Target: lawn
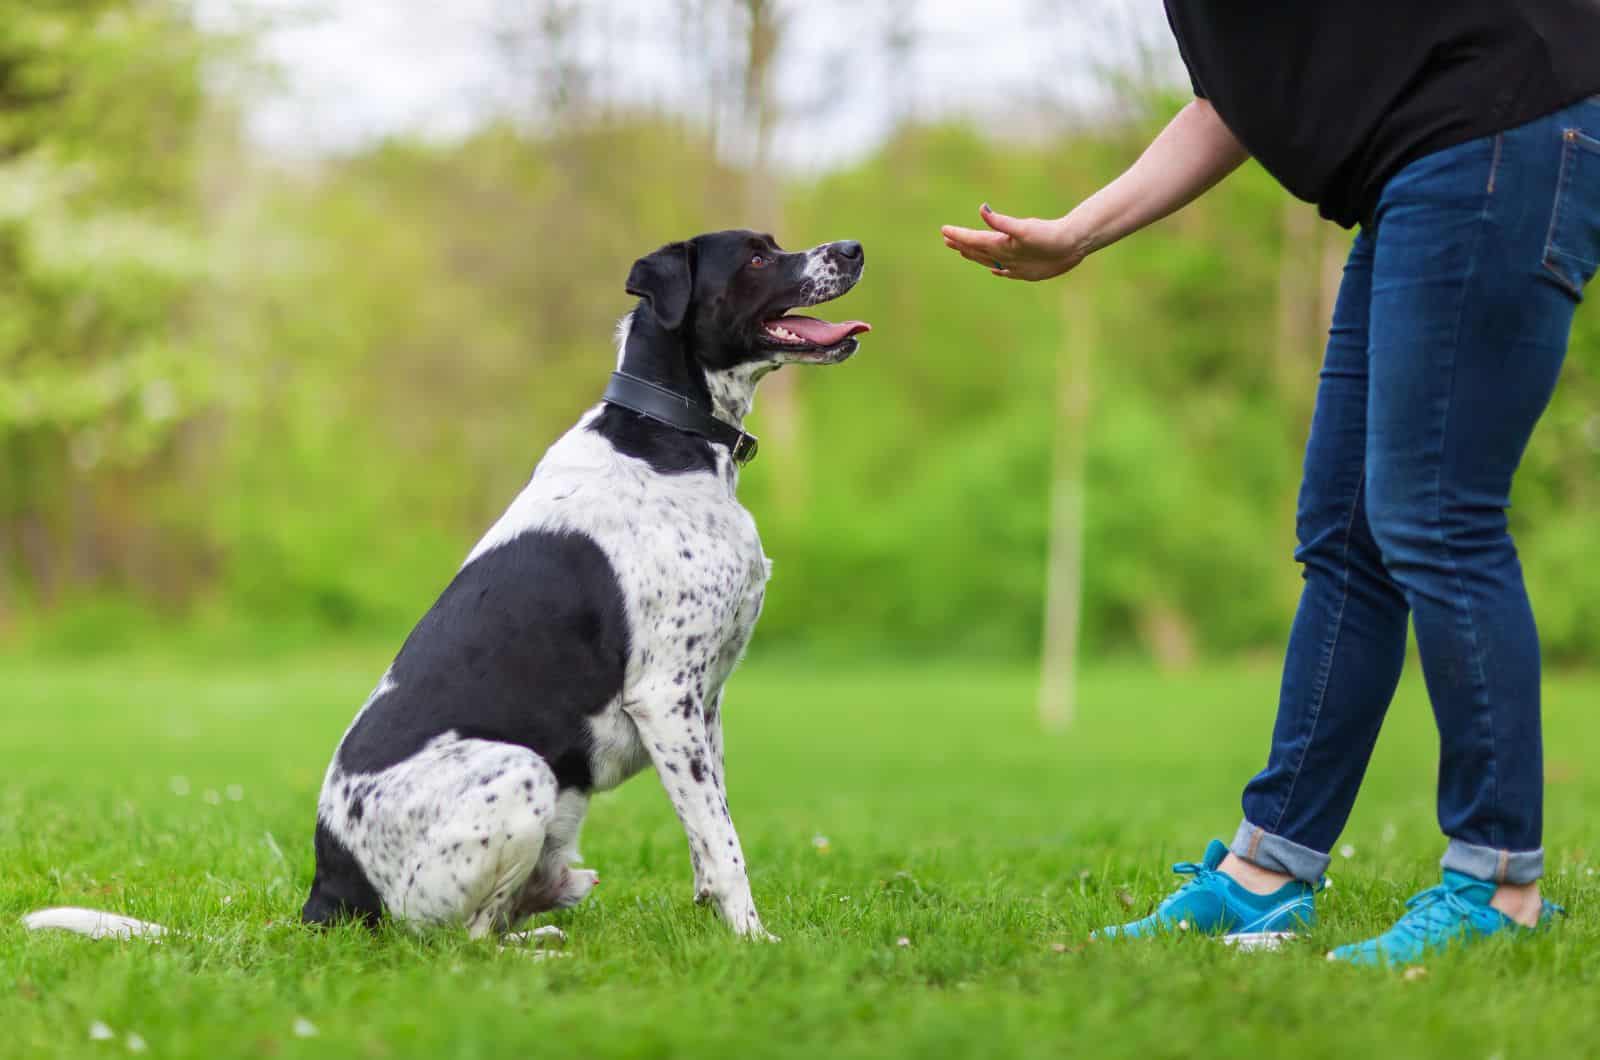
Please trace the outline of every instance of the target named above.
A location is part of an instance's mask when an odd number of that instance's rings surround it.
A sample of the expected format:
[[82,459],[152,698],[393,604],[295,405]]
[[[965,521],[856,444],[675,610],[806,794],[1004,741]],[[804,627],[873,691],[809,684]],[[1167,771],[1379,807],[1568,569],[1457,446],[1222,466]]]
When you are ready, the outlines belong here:
[[[730,790],[762,914],[781,945],[739,944],[692,901],[685,843],[653,773],[595,801],[582,848],[605,882],[585,906],[553,918],[571,935],[563,958],[543,960],[450,934],[307,932],[294,921],[312,870],[310,839],[315,792],[332,746],[386,662],[382,652],[348,650],[254,664],[133,657],[87,663],[0,659],[0,1056],[246,1056],[796,1057],[1245,1056],[1594,1056],[1600,1049],[1600,935],[1591,912],[1600,896],[1600,845],[1591,814],[1600,803],[1600,680],[1556,677],[1547,686],[1549,893],[1574,911],[1555,933],[1525,946],[1494,945],[1432,961],[1421,978],[1327,964],[1325,950],[1385,926],[1409,893],[1436,880],[1440,845],[1431,814],[1436,740],[1419,683],[1404,686],[1339,856],[1316,933],[1277,954],[1240,954],[1203,939],[1085,945],[1094,926],[1145,912],[1173,885],[1169,862],[1193,859],[1238,822],[1237,790],[1265,753],[1277,678],[1269,666],[1172,674],[1106,668],[1084,679],[1078,724],[1062,735],[1042,735],[1033,719],[1033,675],[1025,668],[753,662],[734,678],[727,704]],[[195,933],[154,945],[24,933],[19,915],[59,902],[116,909]],[[90,1040],[97,1020],[113,1037]]]

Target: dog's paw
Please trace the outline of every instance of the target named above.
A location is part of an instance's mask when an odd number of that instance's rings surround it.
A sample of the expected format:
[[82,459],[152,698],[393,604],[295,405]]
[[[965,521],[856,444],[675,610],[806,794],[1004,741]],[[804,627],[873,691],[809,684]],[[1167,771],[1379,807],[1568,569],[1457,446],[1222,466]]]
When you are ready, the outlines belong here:
[[599,885],[600,879],[598,872],[586,869],[568,869],[565,873],[561,890],[555,900],[555,907],[560,908],[570,908],[580,903]]
[[557,909],[571,908],[584,900],[598,884],[600,878],[597,872],[585,869],[563,868],[558,873],[531,880],[519,901],[513,919],[519,921],[527,917]]
[[759,916],[753,907],[751,907],[731,915],[724,911],[724,918],[737,935],[743,939],[751,941],[776,943],[782,940],[772,934],[765,929]]
[[545,925],[532,929],[506,934],[498,948],[499,952],[512,952],[537,960],[571,956],[552,947],[564,946],[568,936],[557,925]]
[[557,925],[544,925],[533,929],[505,934],[503,941],[508,944],[537,947],[541,946],[565,944],[568,935]]
[[781,943],[781,938],[769,932],[758,921],[751,925],[741,928],[736,928],[736,933],[743,941],[766,943]]

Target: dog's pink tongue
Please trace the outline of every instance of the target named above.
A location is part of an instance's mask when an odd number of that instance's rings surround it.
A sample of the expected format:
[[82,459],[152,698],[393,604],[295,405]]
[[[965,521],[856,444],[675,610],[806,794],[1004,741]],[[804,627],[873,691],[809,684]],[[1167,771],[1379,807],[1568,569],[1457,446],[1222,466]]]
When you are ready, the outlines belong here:
[[780,326],[798,335],[808,343],[823,347],[835,345],[856,334],[871,331],[870,325],[861,321],[847,321],[835,323],[804,316],[787,316],[769,322],[770,325]]

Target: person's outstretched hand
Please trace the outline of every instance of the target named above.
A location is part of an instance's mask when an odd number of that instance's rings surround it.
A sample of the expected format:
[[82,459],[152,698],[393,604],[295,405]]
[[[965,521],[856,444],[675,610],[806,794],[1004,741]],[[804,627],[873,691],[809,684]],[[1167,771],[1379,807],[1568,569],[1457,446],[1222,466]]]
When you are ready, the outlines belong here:
[[972,229],[947,225],[941,228],[945,244],[969,260],[989,268],[993,274],[1004,278],[1037,281],[1061,275],[1078,265],[1089,253],[1090,247],[1068,230],[1064,219],[1016,218],[996,213],[985,203],[980,210],[980,216],[990,230]]

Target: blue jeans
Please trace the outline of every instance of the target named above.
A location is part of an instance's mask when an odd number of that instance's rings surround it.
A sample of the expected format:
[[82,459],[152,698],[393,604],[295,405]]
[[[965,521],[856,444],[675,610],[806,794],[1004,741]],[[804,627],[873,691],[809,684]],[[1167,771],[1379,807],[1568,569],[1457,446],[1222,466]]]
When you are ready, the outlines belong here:
[[1600,96],[1526,125],[1424,157],[1399,172],[1383,191],[1373,222],[1353,242],[1335,309],[1306,456],[1297,527],[1305,584],[1291,635],[1268,765],[1243,792],[1244,817],[1231,850],[1247,861],[1309,881],[1319,877],[1347,820],[1403,666],[1410,617],[1439,734],[1438,820],[1448,838],[1443,866],[1486,880],[1528,884],[1542,875],[1543,764],[1540,724],[1540,655],[1536,628],[1506,517],[1514,472],[1558,379],[1576,306],[1600,259]]

